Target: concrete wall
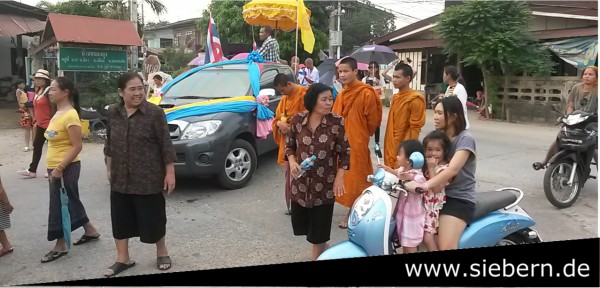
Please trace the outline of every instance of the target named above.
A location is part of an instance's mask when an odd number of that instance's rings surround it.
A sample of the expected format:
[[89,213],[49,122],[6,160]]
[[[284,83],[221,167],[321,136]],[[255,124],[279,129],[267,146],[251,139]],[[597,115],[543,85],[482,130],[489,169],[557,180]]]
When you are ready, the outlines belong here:
[[[510,122],[529,123],[539,123],[554,124],[559,115],[551,110],[552,104],[560,104],[562,111],[566,110],[566,102],[570,89],[576,84],[580,82],[580,78],[576,77],[552,77],[548,80],[541,80],[530,77],[515,77],[510,80],[507,90],[507,99],[506,103]],[[498,89],[498,95],[501,99],[505,90],[503,82]],[[501,109],[501,107],[492,107],[495,109]]]
[[174,37],[173,29],[161,29],[163,30],[147,31],[145,35],[145,40],[147,40],[149,49],[150,48],[161,48],[160,45],[160,38],[167,39],[173,39]]
[[[11,70],[12,72],[11,53],[11,48],[16,48],[16,35],[14,38],[15,43],[13,45],[11,42],[11,37],[0,37],[0,79],[8,76],[12,76]],[[27,49],[29,45],[33,38],[27,36],[23,36],[23,40],[22,42],[23,48]]]

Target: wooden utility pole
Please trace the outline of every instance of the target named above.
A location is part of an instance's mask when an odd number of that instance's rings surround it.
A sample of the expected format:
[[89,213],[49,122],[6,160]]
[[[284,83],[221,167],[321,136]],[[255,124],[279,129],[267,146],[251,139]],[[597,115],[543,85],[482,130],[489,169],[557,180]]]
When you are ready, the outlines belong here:
[[[129,0],[130,12],[130,20],[131,22],[132,20],[137,34],[138,28],[138,16],[137,11],[138,5],[137,0]],[[131,46],[131,69],[134,70],[138,68],[138,47],[136,46]]]

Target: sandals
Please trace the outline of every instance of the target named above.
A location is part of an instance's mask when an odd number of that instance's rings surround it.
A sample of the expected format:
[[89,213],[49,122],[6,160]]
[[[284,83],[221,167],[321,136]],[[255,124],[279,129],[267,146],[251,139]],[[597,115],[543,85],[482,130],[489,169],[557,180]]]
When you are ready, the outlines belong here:
[[[157,268],[162,271],[165,271],[170,269],[172,265],[171,265],[172,263],[170,257],[171,256],[158,256],[157,259]],[[168,265],[168,267],[166,268],[161,268],[161,265]]]
[[56,251],[52,250],[46,254],[41,260],[41,263],[46,263],[51,262],[63,256],[68,254],[68,251]]
[[341,223],[337,226],[341,229],[347,229],[348,227],[348,223],[342,222],[344,223]]
[[100,236],[100,234],[96,234],[98,235],[92,236],[83,235],[77,242],[73,243],[73,245],[80,245],[96,240],[98,240]]
[[535,162],[534,164],[533,162],[533,169],[537,171],[538,170],[545,169],[546,167],[546,166],[539,162]]
[[134,266],[135,266],[136,262],[134,261],[132,261],[128,264],[120,262],[115,262],[114,264],[107,268],[108,269],[113,271],[113,273],[111,274],[104,274],[104,276],[109,278],[115,276],[128,269]]
[[12,249],[1,251],[0,252],[0,257],[1,257],[13,252],[14,250],[14,248],[10,248]]

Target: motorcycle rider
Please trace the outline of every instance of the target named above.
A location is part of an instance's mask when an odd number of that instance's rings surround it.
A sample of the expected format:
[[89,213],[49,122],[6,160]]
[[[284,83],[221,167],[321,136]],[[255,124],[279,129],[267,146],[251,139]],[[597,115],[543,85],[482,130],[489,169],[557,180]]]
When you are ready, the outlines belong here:
[[[597,101],[598,93],[598,67],[594,66],[589,66],[584,71],[582,77],[582,82],[573,86],[569,94],[567,102],[567,115],[577,110],[593,113],[598,111],[598,105]],[[549,149],[543,162],[537,162],[533,163],[533,169],[538,170],[546,168],[549,160],[557,153],[556,148],[556,141],[553,141]],[[594,157],[595,164],[597,162],[597,148]]]
[[444,97],[436,106],[434,117],[435,128],[443,131],[451,140],[448,156],[451,160],[448,167],[434,177],[422,184],[413,181],[406,184],[406,191],[415,192],[416,188],[422,188],[425,192],[431,187],[439,187],[454,178],[446,188],[446,202],[440,212],[437,244],[439,250],[457,249],[459,240],[467,224],[473,220],[476,201],[476,182],[475,178],[476,168],[476,144],[474,138],[466,128],[465,112],[461,101],[455,96]]

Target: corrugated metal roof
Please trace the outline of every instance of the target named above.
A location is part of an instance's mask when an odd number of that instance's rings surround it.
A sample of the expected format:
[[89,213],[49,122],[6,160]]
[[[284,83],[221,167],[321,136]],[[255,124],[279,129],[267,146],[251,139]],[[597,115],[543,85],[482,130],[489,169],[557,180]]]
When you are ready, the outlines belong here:
[[438,39],[428,39],[426,40],[409,40],[391,44],[388,47],[394,51],[412,49],[419,49],[438,47],[442,47],[442,40]]
[[15,36],[25,34],[29,34],[39,32],[44,30],[45,22],[34,18],[23,16],[4,14],[0,14],[0,37]]
[[378,45],[383,45],[390,44],[386,42],[388,42],[392,39],[396,37],[400,36],[404,34],[437,22],[440,17],[441,13],[430,17],[411,24],[385,35],[375,39],[369,41]]
[[541,31],[533,32],[534,37],[540,40],[551,39],[572,38],[577,37],[594,36],[598,36],[598,27],[588,27],[584,28],[573,28],[567,29],[545,30]]
[[142,42],[134,26],[133,22],[128,21],[103,18],[81,16],[60,14],[49,14],[48,19],[52,29],[46,28],[43,38],[46,39],[54,35],[58,42],[87,43],[92,44],[120,45],[127,46],[142,46]]

